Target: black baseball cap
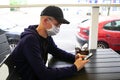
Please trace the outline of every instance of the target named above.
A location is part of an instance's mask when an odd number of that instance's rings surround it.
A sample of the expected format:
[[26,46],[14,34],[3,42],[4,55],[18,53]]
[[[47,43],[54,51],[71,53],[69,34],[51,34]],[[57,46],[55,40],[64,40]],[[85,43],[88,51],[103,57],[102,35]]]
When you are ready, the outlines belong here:
[[53,17],[60,23],[65,24],[69,24],[70,22],[65,19],[64,18],[63,12],[62,12],[61,8],[60,8],[56,6],[49,6],[47,7],[42,11],[40,16],[49,16]]

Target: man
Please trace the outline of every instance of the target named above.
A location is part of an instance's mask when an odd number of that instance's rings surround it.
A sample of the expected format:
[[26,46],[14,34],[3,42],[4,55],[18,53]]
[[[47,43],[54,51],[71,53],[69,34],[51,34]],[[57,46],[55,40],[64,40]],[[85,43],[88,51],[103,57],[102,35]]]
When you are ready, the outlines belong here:
[[[56,35],[59,31],[61,23],[62,24],[68,24],[70,23],[66,20],[64,18],[62,10],[59,7],[55,6],[48,6],[42,11],[40,20],[40,24],[38,25],[31,25],[26,29],[25,30],[21,35],[21,39],[17,46],[14,50],[11,55],[15,66],[16,66],[16,70],[19,74],[21,76],[22,80],[54,80],[59,79],[65,77],[71,76],[72,75],[81,69],[88,61],[89,60],[83,60],[81,59],[85,57],[82,55],[77,54],[75,58],[75,56],[60,49],[56,46],[51,36]],[[52,54],[53,57],[61,60],[68,61],[73,63],[74,64],[69,67],[57,68],[51,68],[46,66],[47,57],[48,53]]]

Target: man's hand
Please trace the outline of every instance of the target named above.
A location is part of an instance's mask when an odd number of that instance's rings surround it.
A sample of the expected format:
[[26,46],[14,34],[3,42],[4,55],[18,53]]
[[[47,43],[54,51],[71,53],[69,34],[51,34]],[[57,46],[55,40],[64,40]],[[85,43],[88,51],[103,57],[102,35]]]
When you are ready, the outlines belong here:
[[75,60],[78,60],[76,59],[80,58],[84,59],[86,55],[82,55],[79,53],[75,55]]
[[75,57],[76,61],[75,59],[74,65],[77,67],[77,71],[78,71],[83,68],[86,63],[90,61],[88,60],[83,60],[84,57],[85,59],[85,55],[83,55],[77,54]]

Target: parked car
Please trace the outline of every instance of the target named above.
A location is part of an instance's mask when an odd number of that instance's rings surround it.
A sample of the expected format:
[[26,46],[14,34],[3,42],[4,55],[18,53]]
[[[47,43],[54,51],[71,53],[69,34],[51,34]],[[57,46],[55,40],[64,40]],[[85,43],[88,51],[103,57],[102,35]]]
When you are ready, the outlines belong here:
[[[102,49],[107,48],[111,48],[116,51],[120,51],[120,17],[99,17],[99,19],[98,26],[94,26],[94,27],[98,27],[98,42],[97,47],[100,48],[104,48]],[[89,37],[89,27],[92,27],[90,26],[91,24],[91,19],[86,19],[84,20],[80,23],[78,27],[79,31],[77,33],[76,38],[77,36],[77,41],[79,42],[81,46],[85,44],[86,43],[88,43]]]
[[6,24],[2,21],[0,21],[0,34],[1,34],[5,33],[7,38],[10,45],[10,47],[14,48],[17,44],[20,39],[20,35],[21,33],[24,29],[24,27],[22,27],[19,25],[11,23],[6,23]]

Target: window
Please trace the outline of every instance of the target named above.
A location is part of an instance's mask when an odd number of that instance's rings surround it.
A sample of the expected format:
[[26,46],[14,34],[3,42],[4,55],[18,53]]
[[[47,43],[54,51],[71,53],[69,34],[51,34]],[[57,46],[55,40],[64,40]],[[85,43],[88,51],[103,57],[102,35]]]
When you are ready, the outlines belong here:
[[120,31],[120,20],[116,20],[118,21],[113,21],[109,23],[107,23],[104,27],[104,29],[109,30],[116,31]]

